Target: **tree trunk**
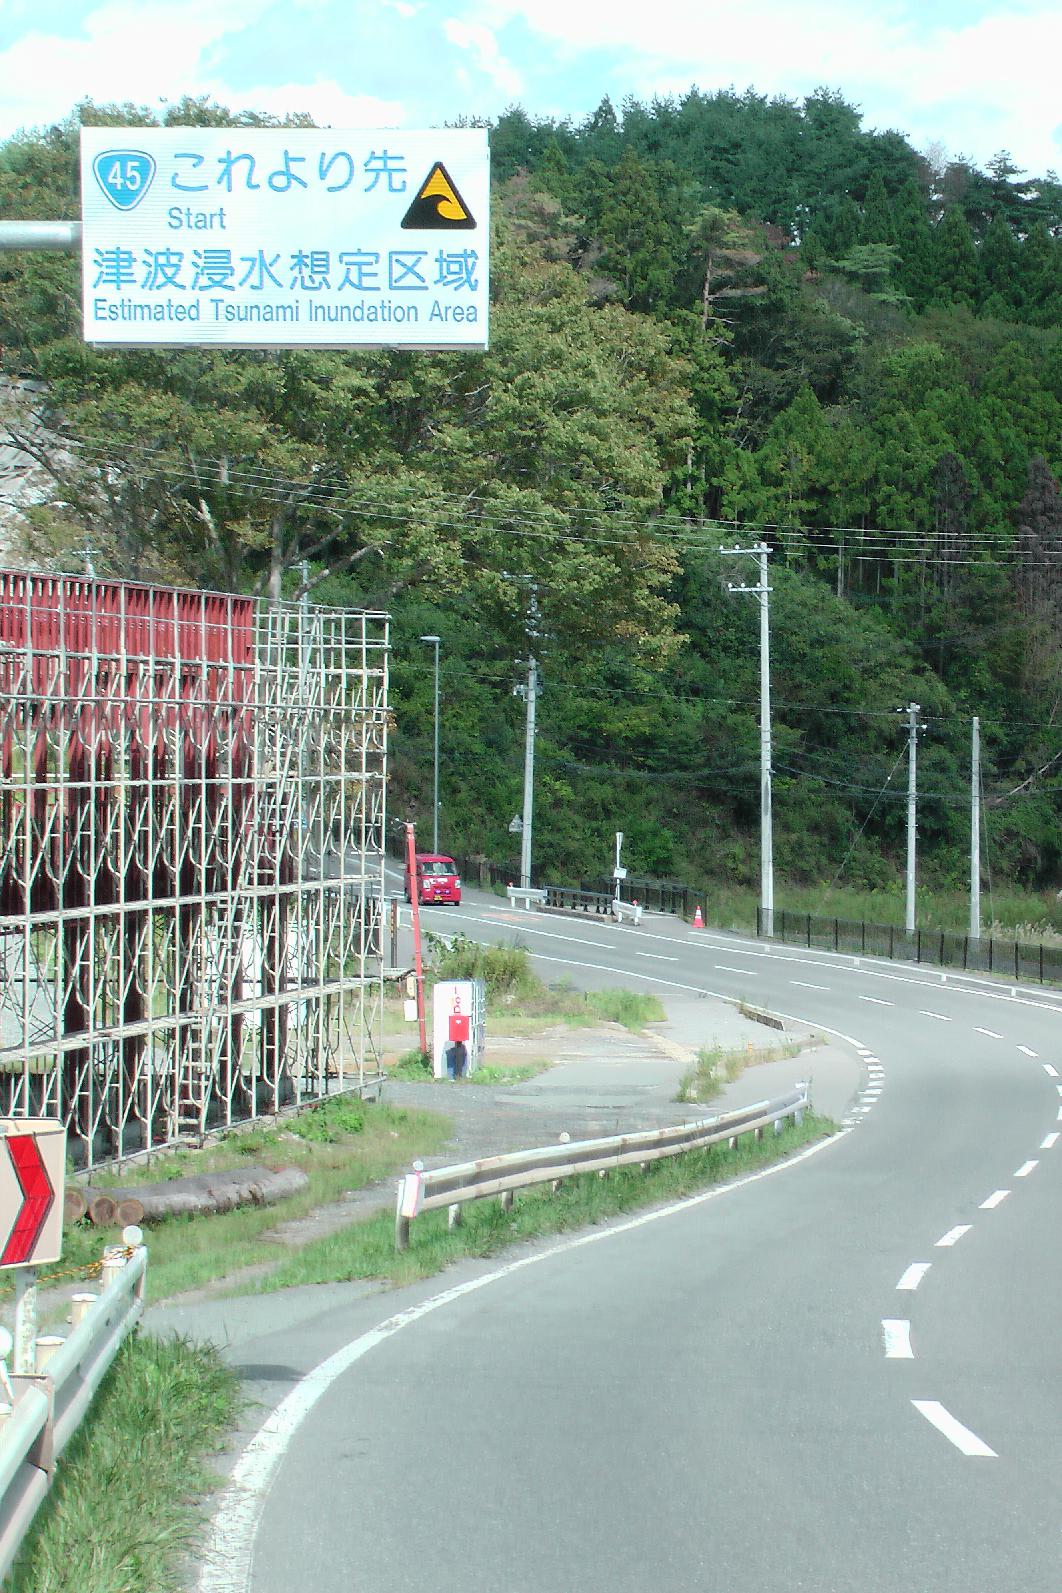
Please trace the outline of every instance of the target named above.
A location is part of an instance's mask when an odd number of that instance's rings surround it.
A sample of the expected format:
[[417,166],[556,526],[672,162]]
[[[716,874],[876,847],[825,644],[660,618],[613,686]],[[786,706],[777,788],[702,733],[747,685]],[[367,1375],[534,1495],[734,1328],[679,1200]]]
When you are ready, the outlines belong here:
[[239,1206],[272,1204],[299,1192],[308,1182],[306,1173],[293,1167],[271,1170],[261,1165],[196,1175],[134,1188],[125,1193],[116,1189],[113,1193],[84,1187],[78,1192],[86,1199],[89,1216],[97,1226],[110,1226],[119,1219],[123,1224],[160,1221],[175,1216],[211,1214],[231,1210]]

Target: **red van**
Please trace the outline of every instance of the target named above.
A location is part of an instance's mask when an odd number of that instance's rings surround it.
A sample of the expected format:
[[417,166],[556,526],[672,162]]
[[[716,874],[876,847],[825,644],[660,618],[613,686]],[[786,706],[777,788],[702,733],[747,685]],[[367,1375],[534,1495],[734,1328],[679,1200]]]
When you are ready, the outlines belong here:
[[[440,854],[417,853],[415,859],[418,896],[421,904],[432,904],[447,903],[459,905],[461,901],[461,879],[453,859]],[[405,886],[407,902],[413,900],[407,866]]]

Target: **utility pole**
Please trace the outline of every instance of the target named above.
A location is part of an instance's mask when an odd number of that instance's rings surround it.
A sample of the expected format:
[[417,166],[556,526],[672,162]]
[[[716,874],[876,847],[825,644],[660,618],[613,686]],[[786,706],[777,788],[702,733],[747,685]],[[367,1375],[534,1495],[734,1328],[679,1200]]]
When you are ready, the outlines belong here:
[[980,835],[981,813],[980,788],[980,744],[979,717],[973,716],[972,721],[971,766],[971,840],[970,863],[970,920],[969,935],[972,940],[979,940],[981,928],[980,897]]
[[756,586],[728,584],[728,592],[758,596],[760,608],[760,674],[761,896],[760,933],[765,937],[773,937],[774,891],[771,768],[772,750],[770,692],[770,640],[768,562],[770,547],[762,541],[752,547],[719,548],[720,553],[730,555],[747,555],[759,560],[759,580]]
[[440,731],[439,708],[439,650],[441,638],[436,634],[420,636],[421,641],[434,646],[434,708],[433,731],[433,852],[436,856],[439,852],[439,739]]
[[521,839],[520,885],[524,890],[531,887],[532,829],[533,821],[535,730],[538,672],[536,659],[532,655],[528,660],[528,670],[526,686],[519,688],[526,699],[526,713],[523,809]]
[[911,701],[905,711],[908,717],[909,753],[909,771],[907,813],[907,847],[905,931],[908,936],[915,934],[916,858],[917,809],[917,741],[919,705]]

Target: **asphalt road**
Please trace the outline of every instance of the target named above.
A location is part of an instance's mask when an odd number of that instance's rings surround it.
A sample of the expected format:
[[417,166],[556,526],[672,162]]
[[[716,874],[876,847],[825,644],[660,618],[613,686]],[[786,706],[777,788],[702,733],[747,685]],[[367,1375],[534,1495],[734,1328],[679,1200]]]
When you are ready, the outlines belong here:
[[675,1208],[460,1272],[401,1297],[327,1298],[316,1343],[340,1348],[309,1383],[301,1382],[223,1500],[219,1557],[204,1574],[203,1592],[395,1593],[428,1585],[438,1593],[568,1593],[568,1589],[841,1593],[1054,1593],[1059,1581],[1062,1455],[1061,1276],[1057,1216],[1062,1183],[1062,1016],[1054,998],[887,964],[761,944],[656,918],[638,928],[519,913],[470,892],[462,909],[426,909],[426,922],[491,940],[519,934],[547,973],[565,970],[580,982],[730,994],[839,1032],[861,1049],[867,1078],[844,1135],[793,1165]]

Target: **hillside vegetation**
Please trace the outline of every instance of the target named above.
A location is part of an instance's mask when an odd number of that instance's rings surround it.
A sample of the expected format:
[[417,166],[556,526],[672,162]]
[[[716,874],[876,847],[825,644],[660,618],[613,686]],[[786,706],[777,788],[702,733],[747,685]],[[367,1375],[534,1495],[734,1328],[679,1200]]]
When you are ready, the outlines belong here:
[[[507,824],[522,804],[523,704],[511,694],[530,648],[541,663],[535,856],[538,867],[561,880],[610,867],[613,829],[626,832],[625,863],[639,872],[749,883],[758,873],[758,619],[755,600],[726,588],[755,578],[753,561],[721,556],[720,545],[771,543],[776,859],[780,881],[884,889],[903,864],[904,704],[921,703],[922,877],[959,887],[967,870],[970,715],[982,716],[987,862],[995,881],[1051,892],[1062,884],[1060,706],[1062,695],[1062,185],[1017,171],[1004,151],[985,170],[929,162],[896,133],[869,132],[842,96],[824,91],[802,102],[694,90],[683,99],[600,107],[580,125],[534,120],[514,107],[491,130],[495,198],[491,346],[488,354],[100,352],[81,345],[75,261],[48,254],[0,257],[0,340],[5,374],[40,380],[9,424],[54,473],[54,499],[28,513],[27,555],[69,569],[90,544],[98,572],[295,595],[308,558],[314,600],[388,608],[394,616],[393,816],[431,813],[432,655],[421,634],[441,635],[443,845],[503,858],[514,851]],[[0,145],[0,217],[75,217],[77,123],[152,123],[148,111],[84,106],[65,124]],[[167,112],[170,123],[229,121],[218,107],[190,101]],[[62,459],[30,434],[29,407],[70,443]]]

